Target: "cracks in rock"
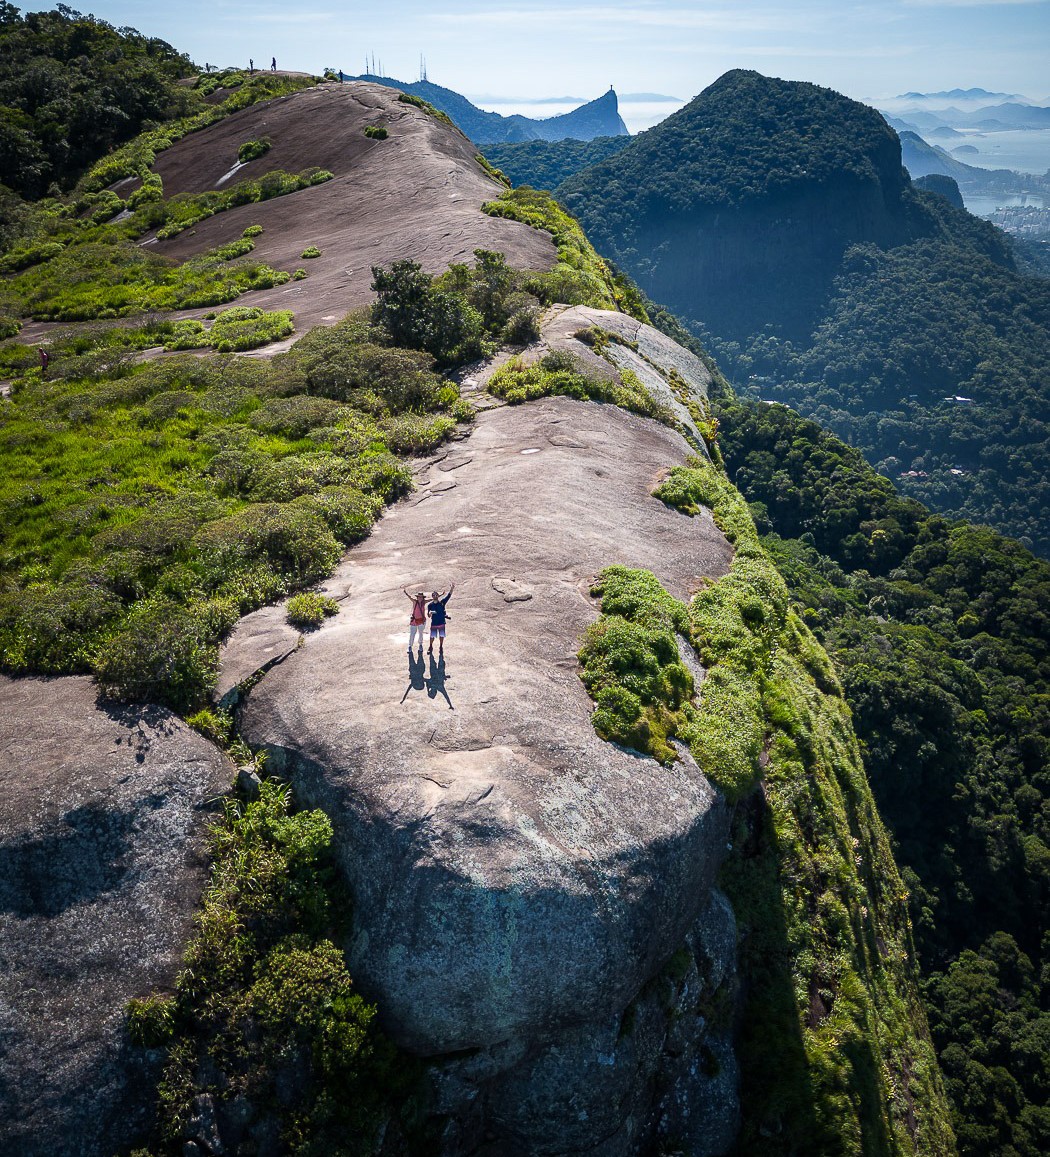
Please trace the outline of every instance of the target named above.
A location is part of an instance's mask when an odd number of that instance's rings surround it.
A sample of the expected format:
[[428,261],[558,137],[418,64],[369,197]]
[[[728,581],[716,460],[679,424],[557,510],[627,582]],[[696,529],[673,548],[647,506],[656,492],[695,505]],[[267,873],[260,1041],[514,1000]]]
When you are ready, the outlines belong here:
[[[305,637],[300,635],[295,645],[282,653],[272,657],[250,675],[232,688],[222,696],[218,703],[219,707],[225,709],[236,708],[265,677],[268,673],[302,648],[305,644]],[[351,596],[349,591],[336,600],[341,601]]]

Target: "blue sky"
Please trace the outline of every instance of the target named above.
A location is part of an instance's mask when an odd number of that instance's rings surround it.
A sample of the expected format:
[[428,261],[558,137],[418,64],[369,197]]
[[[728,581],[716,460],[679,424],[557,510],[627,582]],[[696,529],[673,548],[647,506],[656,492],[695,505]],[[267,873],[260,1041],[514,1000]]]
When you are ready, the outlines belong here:
[[[978,86],[1050,101],[1050,0],[875,0],[853,3],[828,0],[705,0],[664,4],[650,0],[525,0],[508,7],[491,0],[397,0],[388,4],[334,3],[322,0],[90,0],[80,6],[101,18],[164,38],[203,64],[267,63],[275,54],[281,67],[318,71],[327,66],[360,73],[367,53],[375,53],[387,75],[414,80],[424,53],[430,79],[462,92],[533,99],[568,94],[596,97],[612,83],[619,92],[653,91],[689,98],[731,67],[753,68],[771,75],[828,85],[861,100],[907,92]],[[45,7],[40,4],[19,4],[25,11]]]

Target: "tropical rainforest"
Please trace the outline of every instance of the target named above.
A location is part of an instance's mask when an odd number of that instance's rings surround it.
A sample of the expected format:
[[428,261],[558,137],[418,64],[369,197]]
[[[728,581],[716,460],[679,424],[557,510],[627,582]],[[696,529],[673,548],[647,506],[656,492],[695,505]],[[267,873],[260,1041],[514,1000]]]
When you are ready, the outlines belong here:
[[907,884],[930,1024],[948,1085],[961,1154],[1039,1154],[1050,1146],[1050,1014],[1050,760],[1050,565],[991,529],[948,520],[898,493],[851,448],[787,407],[726,398],[718,406],[719,442],[728,473],[751,503],[766,548],[785,577],[794,603],[827,650],[839,672],[864,751],[865,767]]

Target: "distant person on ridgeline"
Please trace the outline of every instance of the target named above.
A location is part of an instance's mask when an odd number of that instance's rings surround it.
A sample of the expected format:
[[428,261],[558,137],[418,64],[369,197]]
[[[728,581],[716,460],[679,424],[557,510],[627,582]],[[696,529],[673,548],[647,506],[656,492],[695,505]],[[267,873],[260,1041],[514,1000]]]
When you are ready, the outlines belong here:
[[42,376],[46,377],[49,364],[50,356],[47,350],[43,348],[39,348],[38,351],[41,364]]
[[276,72],[277,69],[275,56],[273,57],[271,63],[271,71]]
[[403,588],[404,595],[412,601],[413,605],[409,621],[410,629],[408,652],[411,653],[414,642],[418,633],[418,647],[421,653],[424,639],[427,615],[427,605],[425,592],[419,591],[412,595],[407,588]]
[[454,583],[450,583],[449,591],[443,597],[436,591],[432,592],[432,597],[427,609],[431,618],[430,641],[428,654],[432,654],[435,638],[439,643],[439,658],[443,657],[443,644],[446,632],[446,623],[447,617],[446,606],[454,590]]
[[339,80],[341,84],[344,83],[344,74],[342,70],[340,70],[339,73]]
[[250,57],[249,66],[249,71],[251,76],[255,75],[254,74],[254,60]]

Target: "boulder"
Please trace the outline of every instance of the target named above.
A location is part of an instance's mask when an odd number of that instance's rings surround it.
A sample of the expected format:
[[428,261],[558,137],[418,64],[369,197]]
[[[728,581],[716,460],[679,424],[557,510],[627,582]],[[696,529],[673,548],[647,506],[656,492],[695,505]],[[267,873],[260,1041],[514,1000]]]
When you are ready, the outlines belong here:
[[5,998],[0,1004],[0,1118],[5,1151],[27,1157],[107,1157],[137,1141],[148,1126],[162,1054],[130,1045],[124,1029],[124,1009],[128,999],[173,986],[206,873],[205,832],[212,803],[228,786],[232,770],[216,748],[163,708],[100,706],[89,678],[0,680],[0,960]]

